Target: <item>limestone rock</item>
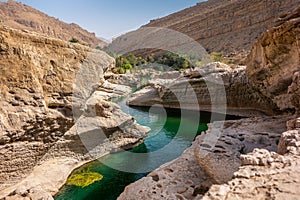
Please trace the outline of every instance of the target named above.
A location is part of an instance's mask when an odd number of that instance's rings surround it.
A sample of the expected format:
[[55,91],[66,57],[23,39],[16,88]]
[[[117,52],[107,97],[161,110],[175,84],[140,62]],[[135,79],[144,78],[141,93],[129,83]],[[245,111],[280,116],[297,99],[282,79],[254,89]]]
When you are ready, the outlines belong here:
[[[6,47],[1,50],[0,61],[1,74],[0,81],[0,149],[6,153],[0,155],[1,164],[0,188],[9,186],[18,182],[28,174],[52,145],[61,138],[61,136],[71,128],[74,124],[72,117],[72,98],[73,84],[80,66],[91,52],[90,48],[79,45],[74,45],[55,39],[49,39],[34,33],[26,33],[16,30],[3,27],[0,27],[0,43]],[[99,52],[99,56],[103,59],[103,67],[107,63],[113,62],[111,58],[103,53]]]
[[[300,149],[295,149],[295,143],[291,140],[291,135],[295,138],[299,138],[299,132],[293,134],[290,132],[284,133],[281,139],[281,143],[279,146],[279,151],[284,145],[286,149],[292,149],[296,151],[285,151],[288,154],[282,155],[262,149],[256,149],[250,154],[241,156],[243,166],[234,175],[234,179],[226,184],[222,185],[213,185],[203,199],[205,200],[212,199],[220,199],[224,200],[229,199],[266,199],[264,198],[273,199],[299,199],[299,191],[300,181],[299,177],[300,169]],[[289,141],[282,145],[282,140]]]
[[[300,71],[296,72],[295,72],[292,80],[293,80],[291,85],[290,85],[288,89],[288,93],[291,94],[291,102],[294,107],[295,107],[296,111],[299,115],[300,103]],[[299,121],[297,126],[300,126]],[[300,15],[300,12],[299,13]]]
[[[140,199],[201,199],[213,183],[224,183],[232,179],[232,178],[241,165],[240,154],[248,153],[252,151],[256,148],[265,148],[273,151],[277,151],[276,143],[279,141],[281,132],[285,131],[285,124],[284,120],[288,120],[289,116],[284,119],[280,117],[274,118],[270,117],[268,118],[262,118],[244,119],[237,121],[226,121],[222,130],[220,122],[216,122],[210,125],[209,130],[204,134],[198,137],[191,147],[184,152],[179,158],[164,165],[152,172],[146,177],[126,187],[125,191],[120,195],[119,200]],[[227,186],[221,188],[221,194],[227,193],[229,189]],[[216,133],[215,127],[220,127],[221,133]],[[211,140],[215,137],[215,141]]]
[[284,132],[280,140],[279,147],[279,153],[283,155],[287,153],[299,154],[300,152],[300,130],[289,130],[291,131]]
[[149,82],[149,86],[135,93],[128,101],[128,105],[145,106],[151,106],[155,104],[163,105],[165,107],[174,108],[189,109],[207,111],[221,112],[225,112],[225,106],[227,114],[246,116],[252,116],[266,114],[272,114],[277,107],[268,99],[255,90],[251,85],[245,73],[245,67],[238,67],[233,69],[226,65],[221,63],[210,63],[207,66],[184,71],[178,79],[155,79]]
[[152,172],[146,177],[126,187],[125,191],[121,194],[118,200],[145,199],[157,200],[164,199],[200,199],[202,195],[206,192],[211,185],[212,184],[208,176],[201,169],[198,164],[193,153],[196,146],[194,143],[192,147],[185,151],[179,158],[175,160],[165,164],[156,170]]
[[287,129],[290,130],[298,129],[299,131],[300,127],[300,116],[299,118],[293,119],[288,121],[287,124]]
[[290,109],[299,110],[299,69],[300,64],[299,49],[300,49],[299,42],[299,36],[300,17],[296,15],[300,13],[299,9],[294,12],[294,18],[290,18],[279,26],[271,29],[264,34],[254,46],[248,58],[248,63],[247,74],[253,85],[256,88],[264,95],[271,100],[282,110],[288,110]]
[[128,86],[134,89],[137,89],[145,86],[148,82],[148,80],[155,79],[161,76],[172,78],[178,77],[178,74],[179,73],[173,72],[161,73],[160,71],[153,69],[152,65],[147,65],[147,66],[141,69],[132,69],[130,73],[124,74],[105,73],[104,76],[107,81],[115,84],[124,85]]
[[281,134],[285,129],[285,124],[282,118],[276,117],[278,118],[265,118],[245,119],[237,121],[225,121],[222,128],[222,122],[215,122],[209,126],[209,132],[200,136],[195,140],[198,146],[195,150],[195,155],[201,168],[210,176],[214,183],[221,184],[231,180],[234,174],[238,170],[241,165],[240,155],[251,152],[256,148],[262,148],[277,152],[277,148],[276,143],[278,143]]
[[21,198],[46,199],[57,192],[73,169],[87,162],[121,148],[129,148],[141,143],[149,132],[149,128],[138,125],[132,117],[123,113],[117,105],[107,100],[113,97],[119,97],[132,91],[129,87],[110,84],[104,80],[103,73],[114,64],[114,59],[101,51],[93,50],[88,47],[77,44],[73,44],[56,39],[50,39],[35,33],[20,31],[0,26],[0,42],[1,46],[0,55],[0,160],[0,198],[16,199]]

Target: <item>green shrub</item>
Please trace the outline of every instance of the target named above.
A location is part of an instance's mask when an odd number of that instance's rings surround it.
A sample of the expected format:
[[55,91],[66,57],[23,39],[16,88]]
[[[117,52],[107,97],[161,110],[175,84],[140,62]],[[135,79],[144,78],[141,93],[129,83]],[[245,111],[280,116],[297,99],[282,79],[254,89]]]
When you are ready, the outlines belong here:
[[133,54],[132,53],[126,56],[124,55],[117,57],[116,58],[116,63],[115,68],[118,73],[122,74],[126,73],[126,70],[138,69],[139,66],[142,66],[149,63],[156,63],[161,64],[167,66],[176,70],[180,70],[190,68],[196,65],[191,63],[187,58],[174,53],[169,52],[161,56],[154,57],[153,55],[149,55],[146,57],[138,56],[138,57]]
[[99,50],[103,50],[103,48],[99,46],[96,46],[95,49]]
[[224,56],[224,53],[222,52],[212,52],[210,55],[212,61],[215,62],[220,62],[228,65],[233,66],[239,63],[240,61],[240,59],[235,58],[231,58]]
[[119,74],[125,74],[126,70],[122,67],[120,67],[119,70]]
[[209,55],[211,56],[211,60],[214,62],[222,62],[222,61],[224,58],[224,53],[222,52],[213,52]]
[[132,69],[132,65],[130,63],[126,63],[124,68],[127,70],[131,70]]
[[188,60],[181,56],[171,52],[165,53],[162,57],[157,59],[157,62],[160,64],[166,65],[176,70],[186,69],[192,67],[192,65]]
[[80,41],[78,39],[74,38],[73,38],[69,40],[71,43],[78,43]]

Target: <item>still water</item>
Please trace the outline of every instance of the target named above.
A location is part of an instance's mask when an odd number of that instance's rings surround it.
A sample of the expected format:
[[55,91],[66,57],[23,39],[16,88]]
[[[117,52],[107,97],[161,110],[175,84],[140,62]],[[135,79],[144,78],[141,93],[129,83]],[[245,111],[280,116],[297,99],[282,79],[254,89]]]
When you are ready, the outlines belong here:
[[[166,110],[162,108],[146,108],[130,107],[126,105],[125,100],[118,102],[124,112],[133,116],[139,124],[150,127],[151,131],[144,143],[131,150],[108,155],[104,157],[99,161],[95,161],[85,165],[72,173],[77,173],[81,171],[90,172],[96,172],[103,175],[103,179],[85,188],[65,185],[55,197],[56,200],[115,200],[123,191],[125,187],[131,183],[136,181],[147,175],[150,171],[176,158],[182,154],[184,150],[190,146],[193,139],[203,131],[207,130],[207,125],[211,120],[211,115],[208,113],[202,113],[191,111],[182,111],[170,109]],[[145,156],[139,157],[134,156],[133,153],[148,153]],[[117,169],[125,169],[125,171]]]

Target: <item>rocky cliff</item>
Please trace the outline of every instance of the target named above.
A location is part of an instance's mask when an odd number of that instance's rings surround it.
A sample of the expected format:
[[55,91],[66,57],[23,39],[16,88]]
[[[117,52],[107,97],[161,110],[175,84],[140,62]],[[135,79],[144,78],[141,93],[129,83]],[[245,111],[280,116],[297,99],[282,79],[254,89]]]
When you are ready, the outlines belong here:
[[73,23],[69,24],[63,22],[55,18],[49,16],[31,7],[15,1],[11,0],[5,2],[0,2],[0,23],[7,26],[18,29],[23,29],[40,33],[45,35],[51,37],[62,39],[68,41],[73,37],[79,40],[80,43],[87,44],[91,46],[104,46],[105,42],[102,41],[97,38],[94,33],[91,33],[83,29],[78,25]]
[[248,63],[247,74],[252,83],[253,86],[276,104],[281,110],[293,110],[294,112],[299,109],[299,92],[297,89],[300,66],[300,55],[299,51],[300,47],[299,38],[300,30],[300,8],[280,19],[279,23],[283,23],[280,25],[270,30],[264,34],[254,46],[248,58]]
[[[153,20],[143,27],[158,27],[169,28],[187,35],[191,37],[202,45],[206,49],[210,52],[224,52],[229,55],[238,52],[249,51],[254,43],[257,41],[261,34],[276,24],[276,20],[281,16],[294,9],[299,5],[300,1],[298,0],[280,0],[276,1],[270,0],[210,0],[201,3],[181,11],[159,19]],[[126,39],[126,34],[120,37],[122,39]]]
[[[0,197],[9,196],[16,198],[27,197],[39,199],[54,194],[65,181],[72,169],[79,165],[115,150],[121,147],[128,148],[143,141],[149,129],[138,125],[132,117],[123,113],[117,105],[108,101],[109,97],[123,95],[130,92],[130,88],[108,84],[103,78],[103,72],[114,65],[114,59],[103,52],[78,44],[74,44],[58,39],[50,39],[33,32],[26,32],[1,26],[0,31],[0,127]],[[49,165],[55,170],[51,171]]]

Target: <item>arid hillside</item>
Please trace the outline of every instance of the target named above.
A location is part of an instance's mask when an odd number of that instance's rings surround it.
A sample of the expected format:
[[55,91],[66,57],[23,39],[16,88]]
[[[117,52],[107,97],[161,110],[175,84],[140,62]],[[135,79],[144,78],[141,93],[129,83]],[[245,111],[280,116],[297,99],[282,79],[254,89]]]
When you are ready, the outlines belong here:
[[[163,27],[172,29],[188,35],[197,41],[206,49],[210,52],[224,52],[228,54],[238,52],[249,51],[253,45],[258,39],[262,33],[276,25],[279,18],[285,16],[283,15],[294,10],[300,2],[300,0],[216,0],[208,0],[210,1],[199,3],[195,6],[194,6],[181,11],[159,19],[153,20],[143,27]],[[121,37],[126,39],[126,34]]]
[[40,33],[44,34],[50,37],[58,38],[64,40],[69,40],[73,38],[78,39],[80,43],[95,47],[96,46],[104,46],[106,43],[97,38],[95,34],[87,31],[83,29],[78,25],[73,23],[69,24],[63,22],[55,18],[49,16],[29,6],[16,2],[12,0],[8,0],[7,2],[0,2],[0,20],[1,24],[14,28],[19,29],[23,29]]

